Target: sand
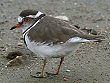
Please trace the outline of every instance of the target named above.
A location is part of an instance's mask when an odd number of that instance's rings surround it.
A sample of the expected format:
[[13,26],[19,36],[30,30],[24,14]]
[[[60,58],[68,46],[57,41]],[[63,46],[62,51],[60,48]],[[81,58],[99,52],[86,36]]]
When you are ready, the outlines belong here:
[[[0,0],[0,83],[110,83],[110,37],[109,39],[110,33],[110,0]],[[42,63],[42,59],[35,57],[35,55],[25,48],[25,47],[21,38],[22,37],[19,29],[17,30],[11,31],[10,29],[17,21],[17,17],[22,10],[24,10],[25,9],[32,9],[39,10],[47,14],[55,16],[67,16],[70,20],[73,25],[77,25],[81,27],[82,28],[91,28],[96,30],[100,34],[104,35],[106,38],[106,40],[102,42],[98,43],[92,43],[82,44],[80,48],[71,56],[69,56],[65,57],[65,59],[64,64],[63,64],[59,75],[57,76],[48,76],[45,78],[40,79],[38,78],[32,78],[30,75],[40,71],[40,67]],[[16,66],[9,67],[5,67],[9,60],[8,61],[5,57],[9,52],[13,52],[14,51],[19,51],[23,52],[23,54],[27,56],[27,58],[24,62],[23,64]],[[60,60],[61,59],[49,59],[49,60],[46,67],[45,72],[49,72],[54,73]]]

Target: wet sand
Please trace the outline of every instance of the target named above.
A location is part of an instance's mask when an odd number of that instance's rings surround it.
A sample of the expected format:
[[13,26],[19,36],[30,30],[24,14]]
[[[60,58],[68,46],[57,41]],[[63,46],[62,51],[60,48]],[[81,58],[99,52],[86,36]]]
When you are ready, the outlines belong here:
[[[110,0],[1,0],[0,3],[0,83],[50,83],[110,83]],[[82,44],[80,48],[71,56],[69,56],[65,57],[65,60],[63,65],[62,66],[60,74],[57,76],[48,76],[45,78],[40,79],[38,78],[32,78],[30,75],[40,71],[40,67],[42,63],[42,59],[38,58],[33,54],[25,48],[24,44],[22,45],[23,41],[21,39],[21,35],[20,30],[18,30],[10,31],[10,28],[16,23],[17,19],[17,17],[22,10],[24,10],[25,9],[32,9],[39,10],[47,14],[55,16],[61,16],[63,15],[69,17],[70,20],[73,25],[77,25],[81,27],[82,28],[90,28],[94,29],[107,38],[105,41],[98,43],[92,43]],[[15,51],[19,51],[23,52],[23,54],[27,56],[27,58],[24,63],[18,66],[6,67],[5,67],[8,61],[10,61],[5,58],[9,52]],[[49,61],[47,64],[45,71],[53,73],[56,69],[60,59],[49,59]]]

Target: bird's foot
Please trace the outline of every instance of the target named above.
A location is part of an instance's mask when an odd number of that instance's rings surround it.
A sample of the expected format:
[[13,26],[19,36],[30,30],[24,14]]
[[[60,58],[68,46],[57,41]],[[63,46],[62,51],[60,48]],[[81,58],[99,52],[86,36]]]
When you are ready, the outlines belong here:
[[42,78],[49,77],[53,77],[58,75],[58,73],[50,73],[46,72],[45,71],[46,75],[45,77],[42,73],[41,75],[41,72],[38,72],[34,75],[30,75],[31,77],[36,78]]
[[36,75],[30,75],[31,77],[38,78],[44,78],[46,77],[42,74],[40,73],[42,72],[37,72]]
[[57,73],[52,73],[44,72],[48,75],[46,76],[55,76],[59,74]]

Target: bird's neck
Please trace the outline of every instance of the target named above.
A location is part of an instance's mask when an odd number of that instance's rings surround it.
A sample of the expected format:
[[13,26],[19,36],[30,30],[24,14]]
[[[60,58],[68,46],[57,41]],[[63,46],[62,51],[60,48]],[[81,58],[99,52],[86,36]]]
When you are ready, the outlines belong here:
[[23,23],[22,29],[23,35],[27,32],[37,24],[38,24],[38,23],[41,19],[41,18],[45,16],[46,15],[41,13],[40,15],[35,18],[37,19],[32,19],[31,21]]
[[35,21],[35,19],[31,20],[33,21],[23,23],[22,29],[22,33],[24,33],[29,27],[32,28],[30,27]]

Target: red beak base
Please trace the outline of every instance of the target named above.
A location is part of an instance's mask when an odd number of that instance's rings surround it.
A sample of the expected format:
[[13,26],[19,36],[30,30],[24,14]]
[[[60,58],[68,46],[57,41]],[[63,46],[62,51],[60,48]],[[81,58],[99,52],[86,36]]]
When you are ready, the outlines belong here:
[[11,30],[12,30],[16,28],[18,28],[22,25],[22,21],[21,23],[19,22],[17,23],[15,23],[17,24],[10,29]]
[[16,25],[16,29],[17,28],[21,26],[21,23],[17,22],[19,23],[16,23],[15,27]]

